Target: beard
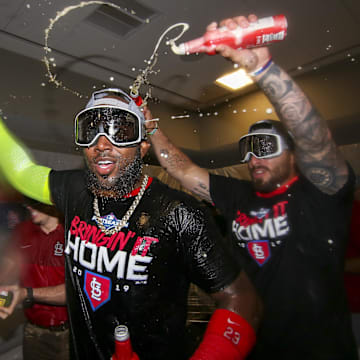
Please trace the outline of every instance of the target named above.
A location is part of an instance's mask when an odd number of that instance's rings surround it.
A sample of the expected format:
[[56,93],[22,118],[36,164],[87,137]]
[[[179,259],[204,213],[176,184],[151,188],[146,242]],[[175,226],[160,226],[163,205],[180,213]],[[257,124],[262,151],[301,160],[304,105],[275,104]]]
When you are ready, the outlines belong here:
[[267,180],[256,178],[254,179],[251,175],[253,187],[256,191],[264,193],[269,193],[275,190],[292,177],[293,171],[289,164],[286,163],[281,166],[275,167],[277,168],[272,169],[271,177]]
[[[131,162],[127,164],[125,168],[120,170],[116,178],[110,179],[107,181],[102,182],[98,179],[96,175],[88,166],[87,173],[87,185],[89,189],[95,196],[118,199],[123,197],[134,189],[137,183],[140,179],[142,175],[143,161],[141,157],[140,148],[138,148],[134,158]],[[104,177],[105,180],[107,177]]]
[[252,180],[252,183],[255,190],[262,193],[269,193],[275,190],[281,182],[279,180],[281,179],[272,178],[271,179],[267,181],[263,181],[262,179],[258,179]]

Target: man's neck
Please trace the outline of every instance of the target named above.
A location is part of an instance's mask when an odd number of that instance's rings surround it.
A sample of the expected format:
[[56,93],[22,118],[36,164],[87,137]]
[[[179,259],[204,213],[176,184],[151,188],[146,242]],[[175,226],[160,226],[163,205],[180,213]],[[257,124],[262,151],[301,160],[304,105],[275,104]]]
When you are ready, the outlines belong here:
[[49,217],[47,221],[43,224],[41,224],[39,225],[41,230],[45,233],[48,234],[56,229],[59,223],[58,220],[58,218],[54,217]]

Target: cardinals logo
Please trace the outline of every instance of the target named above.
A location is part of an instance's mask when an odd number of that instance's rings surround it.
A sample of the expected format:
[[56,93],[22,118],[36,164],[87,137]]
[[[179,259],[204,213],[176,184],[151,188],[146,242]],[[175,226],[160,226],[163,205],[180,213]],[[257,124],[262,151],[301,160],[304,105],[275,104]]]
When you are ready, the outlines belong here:
[[93,310],[95,311],[106,303],[111,299],[111,279],[89,271],[85,271],[85,277],[84,290]]
[[260,266],[262,266],[270,259],[271,255],[270,248],[268,240],[261,240],[257,241],[251,241],[247,243],[247,248],[250,255],[258,264]]

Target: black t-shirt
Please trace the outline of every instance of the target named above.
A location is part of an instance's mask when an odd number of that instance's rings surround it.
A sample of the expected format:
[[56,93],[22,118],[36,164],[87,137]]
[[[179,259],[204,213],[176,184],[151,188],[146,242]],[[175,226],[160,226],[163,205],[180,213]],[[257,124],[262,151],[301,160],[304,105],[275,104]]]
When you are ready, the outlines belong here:
[[347,231],[350,218],[354,177],[350,170],[349,182],[336,194],[331,196],[323,193],[303,177],[295,178],[289,184],[267,195],[254,192],[250,182],[212,175],[210,181],[211,196],[216,206],[221,210],[227,221],[227,229],[233,240],[232,245],[247,272],[264,301],[264,317],[257,335],[257,343],[252,353],[251,359],[310,359],[323,360],[357,359],[343,283],[344,253],[347,241]]
[[[72,359],[109,359],[114,350],[113,330],[118,325],[123,324],[129,327],[133,347],[141,359],[185,359],[184,342],[187,296],[190,281],[194,283],[207,292],[216,292],[230,284],[239,273],[239,266],[228,256],[226,248],[222,243],[215,225],[197,201],[190,196],[172,189],[154,179],[145,192],[138,206],[129,221],[129,226],[112,235],[105,235],[97,226],[93,218],[93,197],[87,188],[83,171],[52,171],[50,178],[51,195],[56,205],[65,215],[66,251],[66,279],[67,295],[72,331]],[[108,227],[114,226],[117,219],[121,219],[132,204],[134,197],[116,201],[99,199],[100,214]]]

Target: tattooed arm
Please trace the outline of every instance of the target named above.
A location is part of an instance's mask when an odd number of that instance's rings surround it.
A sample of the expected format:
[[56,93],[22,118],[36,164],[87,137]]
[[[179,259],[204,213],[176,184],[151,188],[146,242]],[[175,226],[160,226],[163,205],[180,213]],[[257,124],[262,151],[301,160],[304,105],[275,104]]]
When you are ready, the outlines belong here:
[[[332,138],[331,134],[326,122],[316,110],[307,97],[294,81],[276,64],[272,63],[265,71],[255,77],[255,81],[263,91],[275,108],[280,119],[293,136],[297,165],[300,171],[316,186],[322,191],[329,194],[333,194],[343,187],[348,177],[348,170],[346,163]],[[271,58],[269,51],[266,47],[255,49],[237,51],[225,46],[220,46],[216,49],[221,55],[233,61],[251,72],[264,66]],[[250,15],[248,19],[244,17],[239,17],[225,20],[220,24],[233,28],[239,25],[245,27],[252,21],[257,19],[255,15]]]
[[301,172],[315,185],[322,191],[326,193],[333,194],[337,192],[346,182],[348,175],[348,170],[345,161],[332,138],[330,131],[325,121],[316,110],[307,97],[296,84],[284,71],[274,64],[258,79],[258,83],[274,106],[278,114],[280,119],[293,136],[294,141],[297,164]]
[[[210,196],[209,185],[209,174],[207,170],[200,167],[191,161],[187,155],[186,155],[169,140],[159,127],[153,135],[149,135],[150,141],[154,150],[155,154],[161,165],[168,173],[181,183],[181,185],[198,196],[210,202],[212,201]],[[146,119],[150,120],[152,117],[149,109],[145,108],[144,113]],[[155,126],[152,122],[146,124],[147,131],[150,132]]]

